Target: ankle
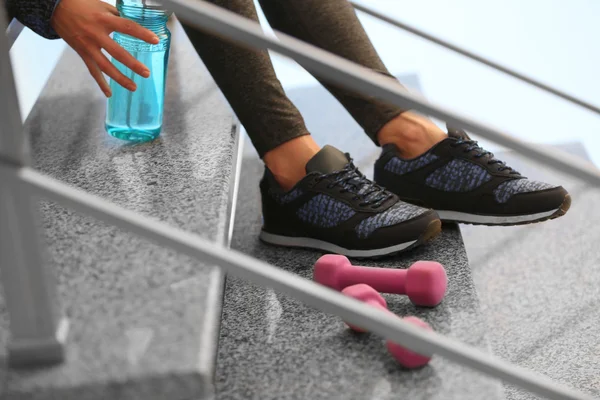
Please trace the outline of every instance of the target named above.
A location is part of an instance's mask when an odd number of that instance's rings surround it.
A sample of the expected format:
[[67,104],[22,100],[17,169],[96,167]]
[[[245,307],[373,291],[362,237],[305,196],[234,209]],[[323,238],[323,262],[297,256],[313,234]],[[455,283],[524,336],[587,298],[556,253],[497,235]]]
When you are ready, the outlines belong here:
[[411,158],[418,156],[424,153],[436,144],[443,140],[447,137],[446,133],[431,121],[426,118],[410,112],[405,112],[390,121],[379,130],[377,137],[380,145],[392,144],[396,145],[404,157]]
[[320,148],[310,135],[304,135],[293,139],[280,145],[266,153],[263,157],[264,162],[273,175],[280,186],[285,190],[289,190],[306,175],[306,164],[313,156],[319,152]]

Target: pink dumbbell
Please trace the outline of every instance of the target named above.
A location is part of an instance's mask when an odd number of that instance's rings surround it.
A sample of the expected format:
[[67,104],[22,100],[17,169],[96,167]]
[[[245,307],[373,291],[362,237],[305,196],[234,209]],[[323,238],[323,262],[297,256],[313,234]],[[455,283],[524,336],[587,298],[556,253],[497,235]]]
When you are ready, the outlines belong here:
[[[358,284],[343,288],[342,293],[348,296],[364,302],[378,308],[389,311],[385,300],[375,289],[365,284]],[[386,343],[388,350],[397,361],[403,366],[407,368],[416,368],[421,367],[429,363],[431,357],[421,355],[388,340]],[[418,318],[413,316],[402,318],[405,321],[427,330],[433,329],[425,322]],[[359,332],[365,332],[364,329],[348,324],[347,325],[353,330]]]
[[418,261],[407,269],[395,269],[353,266],[345,256],[337,255],[325,255],[318,259],[314,266],[313,279],[319,283],[336,290],[341,290],[349,286],[361,283],[365,283],[380,292],[408,295],[409,299],[416,305],[433,307],[441,303],[447,288],[447,276],[444,268],[440,263],[428,261]]

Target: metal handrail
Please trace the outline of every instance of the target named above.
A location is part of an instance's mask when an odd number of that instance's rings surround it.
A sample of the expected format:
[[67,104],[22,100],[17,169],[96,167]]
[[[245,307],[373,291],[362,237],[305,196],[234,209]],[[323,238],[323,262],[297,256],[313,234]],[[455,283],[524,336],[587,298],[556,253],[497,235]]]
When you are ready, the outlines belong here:
[[596,114],[600,114],[600,107],[578,98],[563,91],[518,72],[460,47],[408,24],[397,20],[377,11],[371,9],[353,0],[348,1],[358,10],[399,28],[468,58],[492,68],[554,95],[588,110]]
[[252,257],[209,241],[197,235],[175,228],[151,218],[127,210],[101,198],[46,176],[28,167],[16,167],[0,163],[0,181],[5,181],[16,187],[30,191],[31,195],[38,195],[153,241],[194,258],[208,265],[217,265],[228,274],[245,279],[262,287],[268,287],[297,299],[306,304],[322,311],[336,315],[353,324],[369,330],[421,354],[441,356],[475,370],[518,386],[553,400],[591,400],[592,397],[557,383],[542,375],[503,360],[478,349],[432,331],[427,331],[414,326],[397,317],[307,279],[302,278],[293,273],[276,267]]

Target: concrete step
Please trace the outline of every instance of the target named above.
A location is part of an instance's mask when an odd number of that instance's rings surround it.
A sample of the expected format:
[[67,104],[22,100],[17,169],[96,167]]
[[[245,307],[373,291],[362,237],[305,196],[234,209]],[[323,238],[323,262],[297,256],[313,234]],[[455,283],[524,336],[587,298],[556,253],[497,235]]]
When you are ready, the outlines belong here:
[[[32,370],[11,370],[2,365],[0,370],[3,386],[2,399],[38,399],[83,400],[129,399],[162,400],[202,399],[212,396],[215,361],[223,292],[224,278],[218,267],[202,264],[130,234],[48,202],[42,202],[44,230],[48,251],[48,266],[54,268],[58,276],[62,303],[71,321],[66,363],[55,367]],[[149,144],[130,145],[108,136],[104,131],[105,99],[78,56],[71,49],[65,52],[26,123],[25,131],[31,138],[36,168],[51,176],[114,202],[126,208],[198,234],[219,244],[229,244],[239,134],[238,123],[180,26],[176,21],[173,26],[173,43],[169,69],[164,131],[159,139]],[[0,351],[4,351],[7,338],[7,325],[4,317],[0,330]]]
[[[600,384],[597,379],[600,372],[600,354],[597,349],[600,337],[597,327],[600,322],[600,310],[597,306],[597,300],[600,296],[600,254],[597,250],[600,234],[597,205],[600,200],[600,191],[570,177],[530,162],[512,153],[499,153],[498,157],[532,179],[563,185],[572,194],[572,208],[564,217],[541,224],[494,229],[468,226],[462,228],[476,286],[481,297],[482,307],[489,325],[493,327],[489,335],[493,350],[497,355],[514,363],[547,375],[552,379],[595,396],[600,396]],[[516,400],[529,400],[539,398],[520,389],[506,385],[507,399]],[[569,143],[555,147],[587,159],[586,149],[580,143]]]
[[[429,366],[413,372],[401,369],[387,352],[382,339],[373,335],[356,335],[351,333],[340,319],[317,311],[287,296],[268,289],[258,288],[238,279],[227,278],[218,361],[217,380],[219,399],[392,399],[401,394],[404,399],[503,399],[501,384],[443,359],[435,358]],[[365,264],[405,268],[415,261],[423,259],[440,261],[446,266],[449,277],[449,291],[443,303],[433,310],[415,308],[404,296],[386,296],[389,308],[399,315],[415,315],[427,321],[436,331],[488,351],[488,329],[484,321],[458,226],[452,225],[445,228],[442,235],[429,245],[406,255]],[[273,248],[257,241],[261,220],[257,184],[262,168],[259,160],[244,158],[243,168],[232,247],[307,278],[312,276],[312,265],[319,256],[316,252]]]
[[[250,285],[238,279],[227,278],[217,369],[217,387],[219,400],[256,399],[397,399],[504,399],[501,383],[437,357],[429,366],[417,371],[407,371],[400,368],[387,352],[382,339],[373,335],[351,334],[340,319],[317,311],[283,294]],[[445,264],[449,277],[448,296],[441,305],[431,310],[417,309],[403,296],[386,296],[390,309],[400,315],[413,314],[425,320],[437,331],[489,352],[488,329],[482,314],[459,228],[450,224],[433,243],[404,255],[368,264],[405,268],[418,259],[435,260]],[[262,170],[261,163],[251,149],[245,149],[239,198],[232,247],[308,278],[312,276],[312,265],[321,254],[312,251],[275,248],[262,244],[257,238],[261,224],[261,216],[258,183]],[[380,152],[337,103],[320,86],[289,91],[289,95],[302,112],[312,133],[320,144],[331,143],[345,151],[350,151],[365,171]],[[414,77],[402,81],[418,83]]]

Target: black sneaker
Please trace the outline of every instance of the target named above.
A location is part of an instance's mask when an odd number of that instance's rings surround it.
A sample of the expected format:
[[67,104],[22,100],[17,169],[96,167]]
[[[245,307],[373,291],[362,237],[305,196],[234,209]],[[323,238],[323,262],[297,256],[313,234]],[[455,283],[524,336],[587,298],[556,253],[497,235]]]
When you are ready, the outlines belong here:
[[330,146],[326,146],[306,164],[307,175],[290,191],[284,192],[267,168],[260,184],[264,225],[259,238],[266,243],[283,246],[309,248],[359,258],[377,257],[397,253],[414,247],[437,235],[441,229],[441,222],[434,211],[399,201],[398,197],[365,178],[353,164],[349,156]]
[[395,145],[385,145],[381,156],[375,165],[375,182],[398,195],[401,200],[436,210],[442,221],[449,221],[473,224],[496,225],[517,225],[538,222],[559,217],[565,214],[570,206],[571,198],[564,188],[546,183],[531,181],[499,160],[491,153],[483,149],[463,131],[448,129],[449,136],[422,155],[413,159],[403,159]]

